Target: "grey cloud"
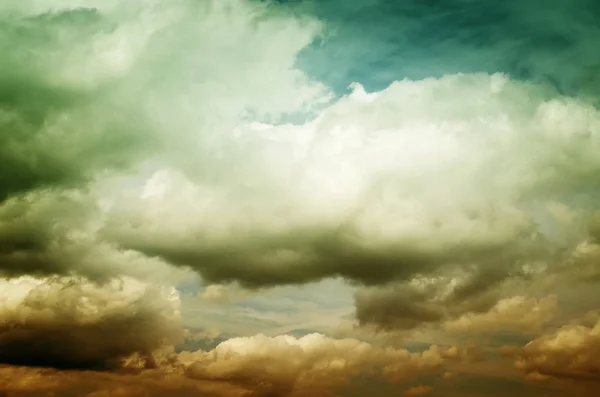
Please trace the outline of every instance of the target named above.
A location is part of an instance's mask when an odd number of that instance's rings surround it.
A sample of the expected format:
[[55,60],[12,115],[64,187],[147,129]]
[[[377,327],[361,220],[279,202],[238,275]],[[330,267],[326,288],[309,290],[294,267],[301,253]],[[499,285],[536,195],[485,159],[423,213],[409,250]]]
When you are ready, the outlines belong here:
[[[514,248],[508,243],[504,246],[491,245],[487,247],[466,245],[433,252],[397,243],[389,246],[371,247],[361,241],[361,236],[351,230],[334,230],[329,233],[321,229],[309,231],[293,231],[275,236],[248,236],[247,241],[233,242],[220,246],[216,244],[205,248],[200,244],[195,246],[184,238],[171,240],[165,236],[155,240],[150,233],[141,238],[124,236],[119,239],[119,232],[109,237],[119,241],[122,247],[140,252],[149,256],[157,256],[171,263],[188,267],[199,272],[207,282],[222,283],[237,281],[244,287],[255,288],[287,284],[302,284],[330,277],[340,276],[367,285],[385,284],[397,280],[405,280],[422,273],[430,273],[445,265],[472,263],[477,268],[493,267],[492,263],[502,267],[498,273],[507,272],[517,264],[517,253],[510,253]],[[472,283],[463,285],[464,291],[456,293],[468,295],[476,293],[470,289],[484,288],[507,275],[481,270],[481,274]],[[491,258],[504,257],[504,262]]]
[[443,306],[429,301],[426,294],[408,286],[400,286],[395,288],[386,290],[379,289],[371,291],[358,291],[355,297],[356,317],[361,325],[374,325],[383,330],[404,329],[411,329],[427,323],[436,323],[441,321],[445,318],[446,314]]
[[[482,313],[487,311],[495,305],[501,298],[500,290],[502,285],[507,279],[502,279],[493,284],[477,284],[471,275],[460,277],[454,277],[448,276],[414,279],[412,284],[407,283],[395,284],[385,287],[365,289],[359,289],[355,295],[356,317],[360,324],[372,326],[380,330],[412,329],[425,325],[433,325],[438,326],[447,320],[454,319],[468,313]],[[469,293],[465,293],[466,289],[470,289]]]
[[176,343],[181,334],[178,317],[176,296],[170,296],[169,291],[161,287],[148,286],[132,280],[116,281],[103,286],[75,278],[25,279],[2,280],[1,288],[4,300],[0,309],[0,363],[15,365],[49,367],[65,369],[99,369],[120,368],[123,360],[134,354],[147,355],[164,346]]

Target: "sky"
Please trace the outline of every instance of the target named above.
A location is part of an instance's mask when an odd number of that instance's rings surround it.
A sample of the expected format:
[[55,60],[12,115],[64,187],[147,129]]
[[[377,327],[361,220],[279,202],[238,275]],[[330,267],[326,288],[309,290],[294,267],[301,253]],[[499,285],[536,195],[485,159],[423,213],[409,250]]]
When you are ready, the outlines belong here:
[[600,4],[594,0],[25,0],[0,0],[0,395],[72,397],[177,396],[226,397],[533,397],[592,396],[600,386],[600,55]]

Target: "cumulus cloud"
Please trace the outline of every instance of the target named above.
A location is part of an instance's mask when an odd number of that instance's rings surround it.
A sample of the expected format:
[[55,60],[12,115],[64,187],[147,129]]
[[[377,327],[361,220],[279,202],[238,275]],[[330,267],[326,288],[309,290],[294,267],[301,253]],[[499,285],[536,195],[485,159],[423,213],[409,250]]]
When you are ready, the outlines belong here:
[[174,283],[183,278],[193,279],[193,273],[185,270],[180,271],[159,260],[147,257],[137,252],[125,250],[99,237],[97,233],[103,222],[103,196],[96,197],[93,193],[72,189],[65,190],[41,189],[8,199],[0,205],[0,276],[17,277],[24,275],[43,277],[55,275],[64,276],[83,276],[88,279],[105,283],[116,277],[125,276],[161,283]]
[[[4,273],[67,273],[98,247],[196,270],[206,282],[217,284],[235,281],[248,288],[304,283],[337,276],[370,285],[463,271],[473,280],[461,293],[468,296],[493,287],[531,264],[558,261],[573,241],[555,237],[556,218],[546,205],[582,206],[575,200],[597,188],[599,113],[595,108],[541,85],[513,81],[501,74],[461,74],[417,81],[399,80],[380,92],[368,93],[356,83],[352,93],[335,101],[309,121],[295,124],[276,122],[282,115],[302,112],[328,99],[326,89],[309,79],[294,66],[298,53],[314,39],[322,26],[312,18],[295,16],[264,4],[236,1],[199,3],[181,0],[173,2],[85,3],[72,3],[59,7],[50,2],[32,2],[13,9],[3,23],[11,41],[24,39],[22,46],[11,46],[5,61],[8,70],[26,77],[6,80],[16,86],[5,105],[7,125],[6,153],[0,156],[11,172],[4,174],[3,210],[8,211],[20,197],[39,193],[39,188],[87,181],[98,216],[87,237],[93,247],[65,257],[72,249],[54,241],[62,234],[51,221],[38,230],[14,216],[3,223],[11,236],[2,247]],[[46,98],[41,92],[75,91],[85,98],[62,102],[53,97],[40,104],[19,97],[30,87],[34,97]],[[56,215],[69,240],[84,216]],[[126,168],[127,187],[116,182],[111,188],[98,181]],[[32,212],[21,202],[21,213]],[[581,234],[577,224],[570,236]]]
[[[389,331],[436,323],[456,331],[541,330],[557,308],[553,297],[535,299],[505,286],[516,280],[563,278],[565,283],[598,280],[599,234],[596,220],[600,165],[600,112],[586,100],[562,95],[559,84],[528,83],[500,73],[448,74],[438,78],[398,81],[371,93],[355,82],[348,95],[332,98],[331,89],[300,70],[298,61],[327,28],[325,22],[270,2],[239,0],[109,0],[29,0],[0,5],[0,277],[0,354],[2,387],[10,391],[49,392],[63,381],[80,394],[99,393],[128,394],[192,392],[238,395],[306,396],[329,395],[361,375],[377,375],[392,383],[443,370],[444,360],[471,357],[473,352],[432,347],[421,353],[378,347],[353,339],[331,339],[323,335],[237,338],[220,343],[214,350],[176,353],[172,344],[186,333],[180,327],[179,299],[171,286],[182,275],[197,275],[208,285],[202,299],[225,302],[273,286],[302,284],[338,277],[360,287],[354,298],[358,323]],[[540,376],[594,376],[595,325],[571,325],[513,352],[521,368]],[[74,370],[73,376],[56,370],[23,368],[32,365]],[[431,391],[425,386],[407,390],[414,395]],[[160,377],[165,388],[152,390]]]
[[[82,224],[94,216],[95,199],[111,200],[110,193],[121,192],[127,186],[107,187],[109,191],[95,192],[90,201],[73,207],[72,193],[59,195],[68,202],[47,204],[44,211],[27,207],[39,205],[41,191],[49,191],[56,197],[56,190],[82,188],[104,176],[130,172],[135,175],[147,173],[146,163],[169,162],[187,171],[211,168],[209,179],[231,169],[229,159],[219,154],[236,124],[250,115],[266,118],[304,111],[326,97],[326,90],[293,67],[296,55],[321,29],[314,19],[289,17],[263,4],[236,0],[200,2],[186,0],[146,2],[73,1],[68,2],[28,1],[0,9],[0,29],[5,33],[0,40],[3,55],[0,82],[0,128],[5,132],[0,139],[0,202],[3,218],[0,222],[2,236],[0,269],[7,275],[79,272],[97,278],[106,266],[96,263],[93,269],[80,265],[92,256],[118,256],[91,232],[86,237],[91,246],[84,249],[70,240]],[[124,182],[139,185],[139,177]]]
[[217,164],[211,141],[224,130],[233,126],[244,112],[252,112],[263,117],[302,110],[324,92],[319,84],[309,82],[302,72],[293,67],[297,52],[311,41],[321,28],[316,21],[305,18],[293,18],[274,12],[264,4],[236,0],[199,2],[187,0],[146,2],[60,1],[32,1],[0,10],[0,28],[3,32],[0,47],[4,55],[1,62],[3,72],[0,78],[0,127],[5,132],[0,139],[0,199],[42,186],[70,185],[83,182],[108,169],[123,169],[157,155],[180,159],[179,153],[190,147],[186,160],[202,151]]
[[121,361],[133,354],[148,355],[164,346],[169,346],[178,341],[181,335],[179,309],[179,298],[175,290],[159,286],[148,285],[131,279],[116,280],[106,285],[98,285],[76,278],[53,278],[39,279],[28,277],[3,279],[0,284],[0,363],[17,365],[40,366],[71,369],[100,369],[121,367]]
[[502,350],[504,354],[513,359],[516,367],[526,373],[530,378],[540,380],[551,378],[590,380],[599,380],[600,366],[599,356],[600,352],[600,320],[590,326],[574,324],[564,326],[552,333],[542,335],[530,342],[522,348],[514,347],[506,347]]
[[[448,330],[463,331],[505,331],[510,330],[531,331],[538,330],[540,326],[552,319],[556,311],[557,301],[555,295],[539,299],[525,297],[516,293],[526,288],[517,280],[530,277],[525,271],[508,276],[494,272],[486,274],[473,274],[468,269],[460,272],[451,272],[446,269],[447,274],[415,277],[410,282],[396,283],[383,287],[373,287],[357,289],[354,296],[356,315],[359,324],[387,331],[398,330],[408,330],[422,326],[443,326]],[[535,283],[527,282],[527,289],[534,289]],[[524,318],[520,315],[530,311],[530,316]]]
[[519,331],[531,333],[539,332],[545,324],[552,320],[557,310],[557,296],[549,296],[541,299],[529,298],[522,296],[516,296],[511,298],[502,299],[487,312],[475,314],[473,313],[465,314],[456,319],[449,321],[445,324],[445,328],[452,331],[475,332],[488,332]]
[[311,334],[299,338],[287,335],[271,337],[260,335],[227,339],[211,350],[203,350],[176,352],[173,347],[183,339],[214,338],[216,334],[194,335],[182,328],[179,309],[180,301],[178,293],[172,288],[149,284],[128,277],[100,285],[77,277],[23,278],[3,279],[0,288],[0,365],[0,388],[16,393],[40,393],[52,390],[83,395],[98,393],[137,395],[164,395],[177,391],[184,393],[204,392],[208,395],[238,396],[336,396],[337,391],[350,386],[354,377],[365,377],[391,383],[400,383],[422,375],[442,375],[445,360],[461,359],[467,353],[456,347],[445,348],[434,346],[419,352],[410,352],[401,348],[381,347],[355,339],[334,339],[321,334]]
[[0,368],[0,386],[6,391],[25,392],[59,390],[72,393],[78,390],[81,396],[90,393],[123,393],[158,396],[178,391],[184,393],[203,392],[210,396],[329,396],[337,396],[340,391],[352,385],[355,377],[367,377],[390,383],[400,383],[422,375],[442,375],[446,349],[433,346],[421,352],[412,353],[402,349],[377,347],[354,339],[333,339],[320,334],[312,334],[299,338],[286,335],[274,337],[259,335],[251,337],[229,339],[212,350],[175,353],[155,352],[152,356],[154,366],[147,367],[148,359],[136,354],[123,361],[122,368],[136,371],[134,375],[123,371],[87,372],[75,371],[66,372],[48,368],[36,369],[14,366]]
[[307,282],[337,275],[366,284],[385,283],[452,268],[467,269],[482,283],[493,284],[521,271],[523,266],[558,260],[570,247],[565,239],[556,240],[550,233],[557,221],[546,205],[558,201],[572,207],[573,194],[597,188],[594,176],[600,166],[597,155],[599,113],[587,104],[561,96],[544,87],[510,81],[502,75],[479,75],[451,75],[438,79],[396,82],[382,92],[367,93],[357,85],[353,93],[332,105],[315,120],[303,125],[272,126],[258,123],[238,129],[240,143],[244,142],[247,153],[235,162],[253,173],[245,179],[233,174],[212,183],[196,183],[172,169],[159,172],[152,179],[153,186],[161,186],[155,195],[142,202],[124,200],[112,209],[104,234],[124,247],[195,269],[209,282],[237,281],[248,287]]
[[193,378],[208,380],[225,380],[246,385],[254,390],[257,395],[290,396],[331,395],[335,390],[351,384],[351,379],[356,376],[381,376],[389,382],[400,382],[415,376],[438,372],[443,366],[443,349],[434,346],[420,353],[411,353],[403,349],[381,348],[353,339],[332,339],[320,334],[313,334],[298,338],[286,335],[274,337],[261,335],[245,338],[236,338],[225,341],[209,352],[184,352],[179,354],[179,359],[187,365],[187,375]]

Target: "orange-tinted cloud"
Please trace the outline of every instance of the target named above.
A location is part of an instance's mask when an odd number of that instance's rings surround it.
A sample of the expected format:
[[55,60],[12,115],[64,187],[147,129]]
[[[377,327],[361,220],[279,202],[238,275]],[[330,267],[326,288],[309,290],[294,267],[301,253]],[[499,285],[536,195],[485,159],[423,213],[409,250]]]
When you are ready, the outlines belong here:
[[502,352],[513,359],[516,367],[526,373],[531,380],[544,380],[550,378],[556,378],[590,380],[600,380],[600,321],[590,326],[576,324],[566,325],[551,333],[540,336],[521,348],[513,347],[505,347]]

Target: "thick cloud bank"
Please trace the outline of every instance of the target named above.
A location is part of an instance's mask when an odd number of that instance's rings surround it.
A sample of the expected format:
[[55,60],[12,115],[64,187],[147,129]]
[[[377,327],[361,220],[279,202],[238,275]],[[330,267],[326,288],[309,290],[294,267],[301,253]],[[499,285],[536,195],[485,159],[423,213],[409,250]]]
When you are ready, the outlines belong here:
[[[306,284],[337,277],[357,288],[354,296],[357,322],[366,329],[458,333],[529,333],[532,343],[505,351],[526,374],[543,378],[597,379],[598,323],[546,330],[560,320],[561,295],[575,284],[599,281],[600,112],[587,97],[565,96],[547,77],[532,79],[501,73],[438,73],[435,78],[405,79],[399,74],[390,85],[370,93],[357,81],[346,96],[335,95],[332,82],[320,81],[300,68],[302,55],[322,38],[327,42],[332,27],[299,9],[271,2],[243,0],[69,0],[29,0],[0,5],[0,362],[0,392],[30,395],[52,392],[75,395],[331,396],[370,382],[396,384],[395,395],[436,395],[438,381],[455,376],[444,365],[473,354],[426,344],[416,351],[312,333],[304,337],[259,335],[226,340],[213,349],[180,352],[175,347],[187,333],[182,327],[180,281],[209,283],[204,300],[227,301],[225,284],[233,283],[241,296],[275,286]],[[535,71],[548,65],[541,59],[530,66]],[[575,81],[579,72],[573,69],[564,81]]]
[[[484,6],[482,1],[414,2],[301,2],[298,8],[285,2],[241,0],[27,0],[0,4],[0,394],[102,396],[329,397],[347,395],[386,395],[469,395],[470,376],[488,371],[503,375],[489,347],[531,340],[527,345],[501,349],[529,379],[556,382],[597,381],[600,326],[596,317],[564,327],[565,318],[596,307],[594,285],[600,278],[600,118],[593,78],[586,74],[598,57],[590,51],[597,35],[585,14],[565,9],[571,20],[557,25],[558,1],[539,7],[528,3],[519,14],[515,0]],[[232,300],[260,293],[263,288],[305,284],[335,277],[354,288],[354,319],[349,302],[309,300],[269,306],[257,300],[238,305]],[[194,328],[213,327],[210,317],[239,328],[234,339],[226,329],[208,346],[193,340],[181,313],[192,313]],[[315,332],[327,304],[327,327],[339,320],[339,333],[367,339],[337,339]],[[302,306],[319,318],[304,324],[283,318]],[[357,29],[353,16],[363,23],[386,13],[372,30]],[[358,78],[342,96],[339,82],[349,76]],[[198,280],[209,285],[200,299],[193,298]],[[205,301],[220,302],[233,310],[202,307]],[[365,62],[358,73],[354,58]],[[360,329],[347,329],[355,319]]]
[[124,247],[195,269],[209,282],[237,281],[251,287],[307,282],[337,275],[366,284],[377,284],[429,274],[467,273],[476,278],[500,280],[536,267],[551,265],[569,255],[574,243],[586,239],[585,222],[566,224],[559,210],[593,212],[600,160],[600,113],[589,105],[534,85],[514,82],[501,75],[449,75],[440,79],[397,82],[382,92],[366,93],[357,85],[353,93],[330,106],[315,120],[302,125],[273,126],[261,124],[237,127],[236,134],[222,136],[231,149],[245,147],[231,163],[240,168],[216,180],[193,180],[172,169],[156,173],[140,193],[145,199],[129,198],[114,205],[102,234]]
[[[497,307],[506,280],[569,273],[569,266],[581,273],[594,271],[595,233],[589,221],[597,209],[600,141],[600,112],[586,101],[564,96],[549,86],[513,80],[502,74],[456,74],[420,80],[401,80],[378,92],[366,92],[360,84],[353,84],[351,94],[332,100],[327,86],[312,80],[296,66],[297,57],[324,29],[323,23],[269,3],[236,1],[157,1],[120,2],[62,2],[32,1],[2,6],[0,18],[3,75],[0,81],[0,271],[4,276],[39,275],[83,276],[101,282],[122,276],[151,279],[174,278],[172,267],[195,270],[208,284],[235,282],[249,288],[306,283],[334,276],[369,286],[397,283],[386,290],[356,294],[358,321],[388,329],[451,320]],[[488,320],[472,317],[479,324]]]

